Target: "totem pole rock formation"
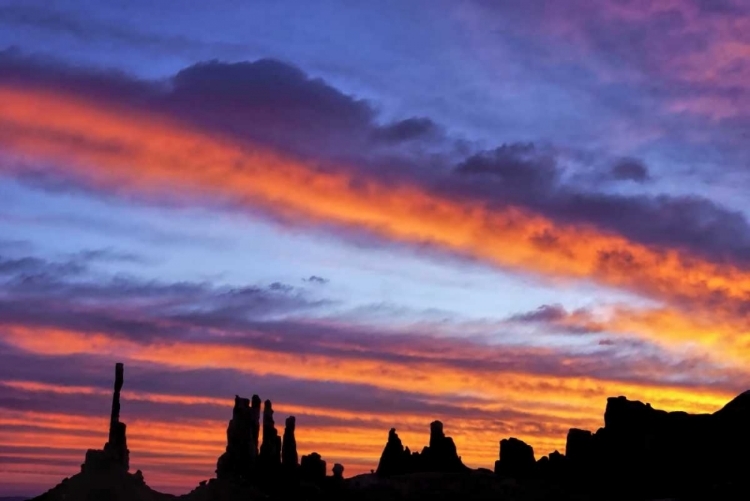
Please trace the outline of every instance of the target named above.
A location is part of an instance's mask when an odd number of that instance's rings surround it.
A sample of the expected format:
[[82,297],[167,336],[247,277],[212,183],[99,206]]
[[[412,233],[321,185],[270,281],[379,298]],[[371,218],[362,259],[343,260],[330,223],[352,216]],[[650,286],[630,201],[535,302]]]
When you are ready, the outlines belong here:
[[126,425],[119,420],[120,414],[120,396],[124,380],[124,363],[117,363],[115,370],[115,380],[108,442],[104,446],[105,453],[112,457],[115,462],[123,467],[127,471],[129,468],[129,450],[127,449],[126,430]]
[[295,470],[298,465],[298,455],[296,446],[295,429],[296,420],[294,416],[288,416],[285,422],[285,428],[283,437],[281,462],[283,467],[287,470]]
[[[326,463],[317,452],[303,457],[294,477],[285,470],[261,470],[261,457],[273,465],[296,464],[295,418],[287,418],[283,445],[274,425],[271,401],[266,401],[263,417],[263,446],[258,450],[261,400],[256,394],[251,400],[237,396],[227,430],[227,447],[217,463],[217,478],[200,482],[200,486],[179,499],[186,501],[221,501],[271,499],[331,499],[341,501],[355,499],[448,499],[606,499],[615,501],[657,499],[747,499],[747,472],[750,468],[750,391],[742,393],[714,414],[693,414],[657,410],[647,404],[621,397],[608,398],[603,426],[594,433],[572,428],[567,436],[566,457],[556,451],[535,462],[533,448],[514,437],[500,442],[500,459],[495,463],[497,473],[515,476],[516,482],[490,476],[485,470],[457,476],[452,472],[465,469],[453,443],[438,420],[430,424],[430,444],[419,453],[410,453],[392,427],[378,466],[379,476],[431,472],[439,474],[409,476],[390,483],[371,479],[343,481],[344,466],[334,464],[332,477],[326,477]],[[120,395],[124,381],[124,364],[117,363],[108,438],[102,450],[88,450],[81,470],[35,499],[39,501],[105,500],[176,501],[174,496],[156,492],[146,485],[140,471],[129,473],[129,453],[126,440],[126,425],[120,421]],[[397,490],[382,490],[383,484],[393,484]],[[233,483],[236,478],[251,480],[240,485]]]
[[119,420],[120,410],[120,395],[124,380],[124,365],[118,362],[115,367],[115,379],[111,412],[108,441],[105,444],[103,450],[97,450],[91,449],[87,451],[84,464],[82,466],[82,471],[87,471],[112,468],[120,469],[126,472],[129,470],[129,451],[127,447],[126,432],[126,425]]
[[218,459],[216,472],[217,478],[222,479],[242,480],[250,477],[254,464],[256,453],[253,431],[253,417],[249,399],[240,397],[236,394],[232,418],[229,423],[227,430],[227,443],[226,452]]
[[276,471],[281,463],[281,438],[276,430],[273,415],[272,404],[270,400],[266,400],[264,404],[263,415],[263,440],[260,449],[259,459],[260,465],[265,472]]
[[521,440],[514,438],[500,440],[500,448],[499,459],[495,464],[495,473],[506,475],[518,478],[529,475],[534,469],[536,463],[534,455],[533,448]]

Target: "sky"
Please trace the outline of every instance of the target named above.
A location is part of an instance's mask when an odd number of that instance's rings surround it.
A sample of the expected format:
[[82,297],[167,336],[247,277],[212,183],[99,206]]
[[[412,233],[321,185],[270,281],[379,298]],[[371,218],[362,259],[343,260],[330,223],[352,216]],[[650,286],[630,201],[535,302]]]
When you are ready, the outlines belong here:
[[375,469],[391,426],[412,450],[427,445],[430,421],[440,418],[467,466],[492,468],[501,438],[518,437],[533,446],[537,458],[564,447],[568,428],[598,429],[608,396],[625,395],[663,409],[711,413],[750,386],[750,208],[745,197],[750,185],[750,6],[742,0],[390,1],[95,1],[0,0],[0,495],[39,494],[79,470],[87,448],[100,448],[106,440],[115,361],[126,364],[121,417],[127,425],[132,470],[141,469],[150,487],[180,495],[214,474],[235,394],[272,399],[280,432],[286,415],[296,415],[299,454],[320,453],[329,464],[343,463],[346,477]]

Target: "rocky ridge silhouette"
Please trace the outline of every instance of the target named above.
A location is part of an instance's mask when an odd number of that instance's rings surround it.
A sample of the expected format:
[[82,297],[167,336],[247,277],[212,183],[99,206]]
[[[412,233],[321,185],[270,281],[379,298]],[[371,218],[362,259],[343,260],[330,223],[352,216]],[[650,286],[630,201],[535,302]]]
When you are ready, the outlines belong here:
[[550,500],[747,499],[745,480],[750,462],[745,452],[750,443],[750,392],[743,393],[713,414],[690,415],[684,412],[665,412],[623,396],[608,398],[602,427],[595,432],[572,428],[567,435],[565,454],[556,451],[536,461],[532,447],[516,438],[501,439],[494,471],[482,468],[474,470],[464,465],[451,437],[445,435],[442,421],[431,422],[429,444],[417,453],[404,446],[394,427],[390,431],[375,473],[344,479],[344,466],[336,463],[328,477],[326,461],[316,452],[298,458],[295,435],[296,417],[286,417],[283,438],[276,431],[271,400],[265,401],[261,415],[261,398],[254,394],[250,400],[236,395],[227,430],[227,450],[218,458],[215,478],[202,482],[189,493],[178,497],[149,489],[140,470],[130,473],[125,423],[120,422],[120,394],[124,381],[124,365],[117,363],[108,439],[102,450],[87,450],[81,471],[40,496],[37,501],[79,500],[144,501],[222,501],[268,499],[313,500],[414,500],[418,499],[513,500]]

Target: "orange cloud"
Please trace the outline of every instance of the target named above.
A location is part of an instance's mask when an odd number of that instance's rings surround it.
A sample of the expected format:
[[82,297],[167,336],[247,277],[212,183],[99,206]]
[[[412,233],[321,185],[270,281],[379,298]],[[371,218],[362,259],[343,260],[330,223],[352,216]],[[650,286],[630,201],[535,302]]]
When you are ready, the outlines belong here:
[[163,117],[53,93],[0,87],[0,146],[24,160],[52,162],[72,176],[102,189],[155,195],[167,193],[187,197],[211,196],[309,223],[332,223],[366,229],[388,239],[412,243],[430,243],[452,251],[470,255],[498,265],[559,278],[588,279],[662,298],[682,297],[696,300],[716,292],[743,301],[750,290],[750,272],[688,257],[673,249],[655,249],[583,226],[562,225],[519,208],[490,209],[480,203],[442,198],[416,186],[391,186],[341,171],[324,171],[314,165],[255,146],[234,142],[171,122]]
[[[307,223],[329,223],[366,229],[384,238],[410,243],[429,243],[500,266],[536,273],[555,279],[586,279],[671,301],[687,299],[699,302],[720,294],[730,300],[745,301],[750,291],[750,272],[686,256],[674,249],[655,249],[583,226],[562,225],[519,208],[492,209],[476,202],[443,198],[417,186],[391,186],[340,171],[327,171],[294,158],[185,127],[162,117],[55,93],[0,87],[0,148],[24,160],[51,162],[81,182],[117,193],[138,193],[157,197],[164,193],[186,197],[213,197]],[[563,420],[597,426],[607,397],[618,393],[650,402],[656,407],[701,412],[714,411],[733,396],[715,390],[696,396],[695,389],[578,377],[563,378],[518,372],[491,373],[447,366],[437,356],[430,362],[408,363],[288,353],[206,343],[156,341],[148,346],[106,335],[8,326],[4,342],[33,353],[53,355],[87,353],[118,356],[126,360],[190,368],[233,368],[249,374],[278,374],[292,366],[298,379],[367,384],[439,397],[452,394],[480,395],[486,410],[510,409],[528,413],[538,422],[547,423]],[[367,429],[333,430],[317,429],[308,443],[327,454],[353,463],[378,456],[384,440],[382,427]],[[706,324],[688,324],[679,310],[666,309],[628,318],[623,314],[608,323],[622,331],[651,327],[652,336],[664,335],[656,327],[672,326],[665,333],[711,343],[712,335],[704,336]],[[470,421],[448,425],[469,465],[488,466],[496,457],[499,434],[484,422]],[[196,426],[169,430],[184,452],[200,456],[199,465],[212,465],[220,451],[224,422],[210,425],[219,431],[203,438]],[[156,422],[130,421],[133,450],[169,451]],[[564,435],[543,432],[513,421],[503,429],[531,442],[541,454],[563,446]],[[83,440],[58,429],[47,431],[58,447],[81,447]],[[12,437],[0,431],[0,443],[30,444],[39,442],[39,433],[14,433]],[[425,444],[424,434],[408,426],[402,435],[408,444]],[[731,337],[736,326],[730,310],[716,336]],[[51,390],[16,381],[28,392]],[[135,398],[168,400],[174,396],[144,395]],[[404,417],[405,424],[416,426],[419,416]],[[349,446],[336,449],[344,433]],[[77,388],[52,391],[88,391]]]
[[[580,310],[564,314],[561,318],[556,319],[551,323],[571,329],[580,329],[587,332],[598,332],[643,339],[670,350],[676,348],[683,350],[692,348],[704,358],[712,360],[726,366],[742,368],[750,354],[750,324],[743,316],[732,309],[716,305],[710,310],[695,309],[689,313],[667,306],[652,308],[636,308],[623,304],[601,306],[591,310]],[[717,376],[723,370],[717,369]],[[708,346],[711,350],[705,351]]]
[[607,396],[624,393],[630,397],[648,401],[661,408],[703,412],[718,408],[734,395],[709,389],[704,394],[696,395],[697,389],[649,383],[633,383],[584,377],[563,377],[513,371],[490,373],[480,368],[452,366],[438,359],[416,363],[412,361],[398,362],[373,359],[336,357],[323,354],[300,354],[231,345],[212,344],[208,342],[155,342],[145,345],[100,334],[94,336],[100,343],[90,352],[84,342],[92,335],[52,329],[17,327],[6,327],[6,343],[29,352],[48,355],[67,355],[87,353],[180,368],[231,368],[250,374],[287,375],[288,367],[294,367],[294,376],[299,379],[373,385],[387,389],[421,393],[426,396],[473,395],[483,400],[487,409],[512,409],[524,412],[552,412],[561,419],[574,418],[584,413],[599,415]]

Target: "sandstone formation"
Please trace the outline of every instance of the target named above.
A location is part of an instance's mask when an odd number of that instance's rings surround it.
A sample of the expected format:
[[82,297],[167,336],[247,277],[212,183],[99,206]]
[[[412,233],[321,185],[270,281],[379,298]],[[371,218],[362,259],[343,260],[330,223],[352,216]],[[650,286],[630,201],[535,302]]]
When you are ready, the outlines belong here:
[[263,440],[260,448],[259,459],[259,465],[265,474],[274,473],[277,471],[281,463],[281,438],[276,430],[273,415],[272,402],[266,399],[263,409],[263,426],[262,430]]
[[429,445],[423,448],[422,453],[411,453],[408,448],[404,447],[394,428],[389,431],[389,437],[380,459],[377,471],[380,476],[387,476],[421,472],[459,472],[464,471],[468,468],[461,461],[452,438],[445,436],[442,422],[435,421],[430,424],[430,438]]
[[61,483],[35,499],[39,501],[89,500],[128,501],[134,500],[145,501],[165,501],[171,499],[170,495],[162,494],[151,489],[146,484],[141,470],[129,474],[129,454],[126,437],[126,425],[120,421],[120,396],[124,381],[124,365],[118,362],[115,366],[115,379],[109,426],[108,439],[102,450],[91,449],[87,451],[80,473],[64,479]]
[[429,446],[424,448],[422,452],[418,467],[418,471],[453,472],[462,471],[466,469],[457,453],[457,450],[452,438],[445,435],[443,429],[443,423],[439,421],[433,421],[430,425],[430,437]]
[[261,399],[257,394],[253,394],[251,402],[250,415],[251,432],[253,447],[252,453],[254,458],[257,458],[259,454],[260,441],[260,426],[261,404]]
[[120,395],[124,380],[124,366],[121,362],[115,365],[115,379],[110,420],[108,440],[105,444],[103,450],[97,450],[91,449],[86,452],[85,460],[82,466],[82,471],[88,470],[117,469],[127,472],[129,468],[129,451],[127,447],[126,432],[126,425],[119,420],[120,412]]
[[[564,455],[555,450],[547,456],[543,456],[534,466],[534,471],[531,472],[544,479],[559,482],[561,478],[566,477],[568,473],[567,469],[568,463]],[[524,476],[528,477],[530,472],[525,472]]]
[[232,417],[227,428],[227,441],[226,452],[218,459],[216,471],[217,478],[241,481],[250,479],[254,465],[256,452],[253,434],[253,417],[249,399],[240,397],[236,394]]
[[750,445],[750,393],[744,393],[713,414],[690,415],[684,412],[669,412],[653,409],[651,405],[629,400],[623,396],[608,398],[604,418],[604,427],[593,433],[575,429],[570,430],[566,447],[571,474],[581,483],[598,486],[600,490],[606,490],[608,485],[622,485],[623,495],[636,495],[648,493],[658,497],[690,492],[700,488],[708,482],[726,482],[733,478],[741,478],[750,466],[750,462],[744,459],[738,460],[738,451],[746,451]]
[[406,451],[397,433],[395,428],[391,428],[388,435],[388,439],[380,458],[376,473],[382,476],[398,475],[409,472],[410,468],[410,464],[411,454],[407,447]]
[[568,433],[566,443],[565,455],[570,462],[583,466],[592,458],[593,436],[591,431],[571,428]]
[[335,463],[332,469],[333,477],[334,479],[339,480],[343,480],[343,478],[344,466],[339,463]]
[[309,455],[303,455],[301,459],[300,468],[300,476],[305,480],[314,483],[319,483],[324,481],[326,476],[326,463],[318,453],[314,452]]
[[533,448],[521,440],[514,438],[500,440],[500,448],[499,459],[495,464],[495,473],[518,478],[527,476],[533,472],[536,463],[534,455]]
[[294,416],[288,416],[285,422],[285,429],[284,431],[281,458],[282,464],[286,470],[295,470],[298,465],[298,455],[296,445],[295,432],[296,420]]
[[[375,474],[343,479],[344,467],[335,463],[332,477],[326,477],[326,463],[317,452],[302,456],[298,467],[294,417],[286,418],[283,444],[275,427],[271,401],[264,402],[261,447],[260,398],[255,394],[252,400],[236,396],[228,427],[226,449],[217,462],[216,477],[202,483],[191,492],[179,498],[183,501],[212,501],[296,499],[314,501],[445,499],[593,500],[714,499],[747,499],[746,477],[750,464],[746,451],[750,445],[750,392],[745,392],[713,414],[692,415],[682,412],[667,412],[653,409],[650,405],[620,397],[608,398],[604,416],[604,426],[594,433],[573,428],[567,434],[566,456],[556,451],[535,461],[533,448],[516,438],[500,440],[500,457],[495,466],[495,474],[486,469],[470,470],[463,465],[452,439],[446,436],[441,421],[431,422],[429,444],[419,452],[410,452],[392,427]],[[129,453],[126,440],[126,425],[120,422],[120,394],[124,380],[124,366],[117,363],[108,438],[102,450],[88,450],[81,471],[36,499],[42,501],[85,500],[138,501],[165,501],[176,497],[155,492],[146,485],[141,472],[129,473]]]

